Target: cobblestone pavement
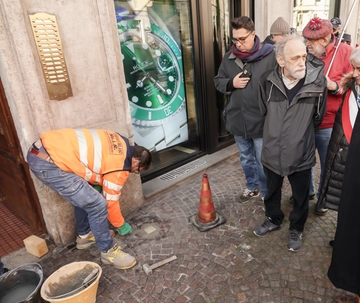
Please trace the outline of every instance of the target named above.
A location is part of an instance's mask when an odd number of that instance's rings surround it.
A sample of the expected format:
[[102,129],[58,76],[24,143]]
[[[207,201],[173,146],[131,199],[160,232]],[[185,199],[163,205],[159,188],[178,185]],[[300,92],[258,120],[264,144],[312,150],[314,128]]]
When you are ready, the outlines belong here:
[[[148,199],[147,203],[140,209],[126,216],[126,221],[132,225],[134,231],[131,235],[124,237],[116,236],[115,240],[119,242],[124,251],[136,256],[138,263],[134,268],[127,270],[118,270],[110,266],[102,265],[103,273],[100,280],[97,296],[97,303],[118,302],[131,303],[135,302],[218,303],[232,302],[271,303],[289,302],[294,303],[333,302],[333,297],[345,292],[335,288],[327,278],[327,271],[331,257],[331,247],[327,244],[333,237],[336,225],[336,213],[329,211],[326,216],[320,217],[314,215],[315,202],[311,200],[309,215],[301,249],[296,253],[287,251],[288,231],[288,216],[291,209],[288,199],[291,193],[288,181],[284,180],[282,206],[285,216],[285,220],[282,228],[263,237],[256,237],[253,233],[254,227],[265,219],[262,200],[254,199],[246,203],[239,203],[239,196],[245,188],[245,178],[237,156],[233,156],[206,170],[216,211],[226,217],[227,223],[206,232],[199,232],[187,219],[198,212],[202,175],[190,177],[173,188]],[[65,249],[54,248],[50,256],[40,262],[44,270],[45,278],[60,267],[71,262],[85,260],[100,263],[100,253],[95,245],[81,252],[72,246]],[[178,259],[153,271],[152,275],[146,275],[141,266],[145,263],[152,264],[175,254]],[[159,228],[154,236],[143,237],[139,231],[150,223]],[[316,175],[318,180],[319,170],[316,166]]]

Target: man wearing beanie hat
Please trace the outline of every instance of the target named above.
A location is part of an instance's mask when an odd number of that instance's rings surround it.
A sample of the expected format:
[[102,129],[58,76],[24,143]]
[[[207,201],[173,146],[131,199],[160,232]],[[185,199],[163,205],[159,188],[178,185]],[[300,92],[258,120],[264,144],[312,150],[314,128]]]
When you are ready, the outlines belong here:
[[[315,17],[309,21],[303,30],[302,34],[305,39],[308,52],[314,55],[324,62],[325,66],[324,73],[328,74],[327,79],[327,85],[328,93],[325,116],[322,123],[315,131],[315,145],[319,155],[321,169],[320,178],[320,182],[317,194],[317,199],[321,190],[327,150],[336,114],[342,101],[342,95],[339,91],[340,82],[344,75],[352,71],[352,67],[349,60],[352,49],[349,45],[342,43],[334,36],[332,24],[328,20]],[[315,209],[315,213],[320,216],[326,214],[327,209],[321,206],[318,201]],[[312,170],[312,176],[310,192],[315,189],[314,174]],[[330,64],[333,58],[337,47],[337,51],[331,67]]]
[[225,54],[214,81],[216,89],[220,92],[228,95],[228,101],[226,106],[224,118],[227,130],[233,135],[240,152],[240,160],[246,179],[246,188],[240,197],[240,202],[246,202],[260,195],[265,198],[266,192],[266,179],[263,168],[261,164],[261,157],[264,117],[260,112],[258,91],[260,76],[266,71],[274,68],[276,63],[274,49],[273,45],[267,44],[261,44],[260,39],[255,33],[255,25],[252,19],[246,16],[241,16],[231,20],[232,34],[232,40],[233,44],[230,51]]
[[277,42],[281,40],[285,37],[285,35],[290,33],[290,27],[288,23],[281,17],[278,17],[271,26],[270,31],[270,35],[266,37],[266,38],[263,42],[263,44],[270,44],[274,45]]

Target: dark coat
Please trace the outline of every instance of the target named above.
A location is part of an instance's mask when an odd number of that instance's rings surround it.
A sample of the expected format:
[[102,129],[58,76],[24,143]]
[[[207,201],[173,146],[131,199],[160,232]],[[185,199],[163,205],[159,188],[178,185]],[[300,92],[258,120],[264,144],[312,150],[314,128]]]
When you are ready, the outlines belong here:
[[335,286],[353,293],[360,295],[360,205],[359,201],[360,193],[360,161],[359,157],[360,153],[360,115],[358,114],[353,129],[346,162],[342,189],[338,211],[338,220],[332,256],[331,264],[328,271],[328,277]]
[[[349,144],[344,134],[342,120],[342,109],[343,105],[342,104],[337,113],[327,151],[322,187],[316,208],[328,208],[337,211],[339,205],[342,188],[346,161],[348,152]],[[347,92],[350,88],[354,93],[356,97],[356,94],[354,83],[351,73],[350,77],[345,78],[344,85],[345,91],[343,97],[343,103]]]
[[315,165],[315,128],[320,125],[325,113],[327,93],[326,83],[326,79],[324,75],[324,65],[322,61],[308,53],[306,64],[306,74],[304,83],[292,100],[290,105],[281,76],[281,69],[278,65],[275,70],[266,72],[260,79],[260,109],[265,118],[263,137],[263,146],[261,159],[263,165],[280,176],[287,176],[297,172],[309,169]]
[[269,35],[269,37],[268,35],[262,43],[263,44],[269,44],[274,45],[275,43],[276,42],[271,39],[271,35]]
[[273,51],[260,60],[247,63],[247,70],[252,74],[251,79],[245,88],[233,90],[229,92],[227,89],[228,82],[232,80],[236,75],[246,69],[246,65],[230,51],[225,54],[225,55],[219,68],[217,76],[214,79],[215,86],[217,90],[228,95],[229,96],[228,103],[226,107],[226,129],[232,134],[238,136],[242,136],[246,138],[262,138],[263,134],[263,129],[264,117],[260,114],[258,88],[260,76],[267,70],[271,70],[276,66],[275,52]]

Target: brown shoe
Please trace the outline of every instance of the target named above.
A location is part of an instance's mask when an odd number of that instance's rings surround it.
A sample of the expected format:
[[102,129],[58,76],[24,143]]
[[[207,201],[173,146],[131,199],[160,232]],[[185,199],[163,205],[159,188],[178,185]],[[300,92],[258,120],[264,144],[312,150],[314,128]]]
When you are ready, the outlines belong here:
[[360,303],[360,298],[358,296],[354,297],[345,297],[341,296],[343,297],[335,297],[334,302],[337,303]]

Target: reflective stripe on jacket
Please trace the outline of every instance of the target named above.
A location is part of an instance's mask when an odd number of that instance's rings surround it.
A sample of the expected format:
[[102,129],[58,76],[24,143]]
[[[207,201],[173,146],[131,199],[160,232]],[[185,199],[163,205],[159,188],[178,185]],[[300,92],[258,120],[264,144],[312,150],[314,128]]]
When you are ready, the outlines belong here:
[[103,194],[108,204],[108,218],[111,224],[115,227],[121,227],[124,223],[124,219],[121,213],[119,202],[121,191],[129,175],[131,168],[132,157],[134,148],[129,143],[128,139],[112,131],[91,129],[61,129],[59,130],[54,130],[43,133],[40,137],[43,145],[56,165],[61,169],[68,172],[73,172],[93,185],[101,185],[103,188]]

